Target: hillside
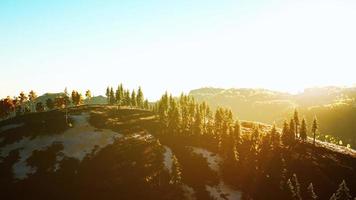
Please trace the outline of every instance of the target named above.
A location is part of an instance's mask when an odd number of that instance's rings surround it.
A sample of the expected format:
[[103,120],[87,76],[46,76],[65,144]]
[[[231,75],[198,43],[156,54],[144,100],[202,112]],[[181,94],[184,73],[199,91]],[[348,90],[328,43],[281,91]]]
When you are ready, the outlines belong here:
[[[57,97],[63,96],[65,94],[63,93],[46,93],[40,96],[36,99],[36,102],[41,102],[45,105],[47,99],[51,99],[53,100]],[[103,96],[99,95],[101,96],[96,96],[92,97],[89,99],[85,99],[84,102],[86,104],[106,104],[107,102],[107,98]]]
[[[243,154],[246,143],[241,144],[240,157],[243,161],[239,172],[227,164],[224,157],[210,140],[203,137],[194,137],[180,134],[176,135],[165,132],[158,117],[152,111],[113,106],[83,106],[69,109],[71,127],[66,124],[64,114],[61,110],[27,114],[0,122],[0,185],[2,189],[2,199],[197,199],[205,200],[214,199],[287,199],[280,188],[281,182],[296,174],[303,192],[311,181],[320,199],[328,199],[337,189],[342,180],[346,181],[352,195],[356,197],[356,153],[347,149],[347,153],[327,147],[319,142],[315,148],[308,142],[269,151],[261,150],[256,156],[256,169],[250,163],[249,159],[252,155]],[[241,122],[242,137],[248,142],[250,135],[254,133],[254,122]],[[267,134],[271,127],[267,125],[259,124],[261,135]],[[243,162],[249,163],[246,169]]]
[[342,140],[344,145],[349,144],[356,149],[356,136],[355,132],[356,128],[356,96],[356,88],[326,87],[322,88],[314,88],[306,89],[301,93],[295,95],[262,89],[232,89],[204,88],[193,90],[188,94],[193,96],[199,101],[206,101],[212,108],[216,108],[220,106],[230,108],[239,119],[269,123],[275,122],[281,126],[284,120],[289,120],[289,116],[293,113],[294,109],[297,108],[301,116],[305,116],[307,122],[311,122],[316,115],[321,125],[320,132],[324,135],[330,135],[337,138],[333,140]]

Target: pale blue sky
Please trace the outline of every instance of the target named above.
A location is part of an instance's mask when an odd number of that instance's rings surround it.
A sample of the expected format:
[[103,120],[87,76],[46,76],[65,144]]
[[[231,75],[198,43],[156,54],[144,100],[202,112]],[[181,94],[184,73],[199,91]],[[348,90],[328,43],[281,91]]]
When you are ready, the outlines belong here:
[[141,85],[149,99],[154,100],[167,89],[175,94],[202,86],[227,87],[261,87],[284,91],[301,91],[304,87],[331,85],[355,85],[356,59],[356,2],[351,0],[278,0],[270,1],[264,0],[254,1],[250,0],[212,1],[202,0],[158,1],[113,1],[77,1],[1,0],[0,5],[0,68],[2,73],[0,80],[0,97],[34,89],[39,93],[62,91],[66,85],[69,90],[74,89],[80,90],[91,89],[94,94],[103,94],[107,85],[115,86],[122,81],[129,89]]

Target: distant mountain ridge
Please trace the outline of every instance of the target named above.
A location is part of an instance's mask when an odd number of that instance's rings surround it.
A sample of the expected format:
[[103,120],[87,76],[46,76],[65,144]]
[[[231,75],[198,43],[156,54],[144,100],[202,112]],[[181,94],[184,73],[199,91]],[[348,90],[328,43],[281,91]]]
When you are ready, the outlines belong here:
[[242,88],[232,88],[228,89],[218,88],[203,88],[192,90],[189,94],[195,97],[196,101],[205,101],[214,109],[220,106],[231,108],[235,116],[238,116],[241,120],[258,121],[266,123],[271,123],[275,122],[280,126],[284,120],[288,120],[295,108],[299,109],[300,117],[305,117],[310,123],[315,115],[320,123],[320,131],[324,134],[328,134],[339,137],[345,142],[351,144],[354,148],[356,145],[356,91],[356,87],[337,87],[331,86],[329,87],[311,88],[305,89],[303,93],[292,94],[264,89]]
[[189,94],[198,97],[211,96],[222,95],[230,95],[234,97],[240,97],[250,101],[253,100],[257,101],[272,100],[287,100],[291,101],[298,106],[312,106],[323,105],[333,103],[337,100],[344,98],[356,98],[356,87],[345,87],[327,86],[329,87],[324,87],[306,88],[303,92],[296,94],[291,94],[286,92],[282,92],[260,88],[232,88],[228,89],[220,88],[207,87],[191,90]]

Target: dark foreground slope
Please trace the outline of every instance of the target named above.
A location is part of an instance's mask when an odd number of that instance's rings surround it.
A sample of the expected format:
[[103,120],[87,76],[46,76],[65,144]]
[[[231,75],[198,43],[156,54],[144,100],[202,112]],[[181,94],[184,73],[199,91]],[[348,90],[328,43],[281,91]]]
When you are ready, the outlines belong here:
[[[268,154],[261,154],[259,158],[260,170],[251,170],[252,166],[237,172],[228,168],[215,148],[210,142],[200,138],[192,138],[185,136],[162,133],[161,125],[154,114],[149,111],[102,106],[74,108],[70,110],[71,127],[65,123],[64,113],[60,111],[30,114],[0,122],[0,175],[1,199],[205,199],[282,199],[284,194],[279,188],[282,175],[287,179],[296,173],[303,192],[311,181],[320,199],[328,199],[336,190],[341,181],[345,180],[354,197],[356,193],[356,157],[320,147],[313,148],[309,143],[300,143],[291,148],[283,148]],[[251,123],[243,123],[243,133],[251,133]],[[281,166],[286,169],[284,174]]]
[[[181,193],[180,188],[168,183],[169,175],[164,171],[163,156],[164,148],[154,139],[150,137],[145,138],[135,134],[140,133],[135,131],[128,134],[107,129],[96,128],[85,120],[90,120],[90,112],[106,112],[105,108],[91,109],[74,109],[70,111],[72,127],[68,127],[64,121],[64,113],[57,111],[27,115],[13,120],[2,122],[0,126],[5,128],[1,133],[1,140],[0,147],[1,151],[0,170],[1,199],[161,199],[181,199]],[[157,178],[157,173],[161,176],[160,184]]]

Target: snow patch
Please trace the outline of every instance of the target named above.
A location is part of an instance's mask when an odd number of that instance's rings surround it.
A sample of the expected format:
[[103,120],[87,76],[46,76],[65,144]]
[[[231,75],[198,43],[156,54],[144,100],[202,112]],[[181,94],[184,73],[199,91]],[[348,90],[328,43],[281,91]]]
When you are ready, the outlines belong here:
[[132,138],[140,140],[145,141],[153,140],[155,138],[150,134],[149,134],[142,132],[144,133],[136,133],[125,137],[130,138],[130,137]]
[[220,178],[219,184],[214,186],[212,186],[206,185],[206,189],[214,199],[221,200],[237,200],[241,199],[242,195],[241,191],[234,189],[230,186],[224,183],[220,176],[221,172],[220,171],[220,165],[222,161],[222,158],[218,155],[211,152],[205,149],[195,147],[191,147],[193,152],[202,156],[207,160],[208,165],[213,171],[217,172]]
[[28,175],[36,172],[36,168],[27,165],[27,159],[32,156],[33,151],[38,150],[44,150],[54,143],[60,143],[63,145],[63,149],[59,153],[56,160],[57,162],[54,167],[55,172],[59,169],[59,162],[65,157],[75,158],[81,161],[96,148],[96,152],[108,145],[113,144],[116,139],[123,136],[110,130],[103,130],[99,132],[87,122],[89,114],[83,114],[70,117],[74,120],[74,127],[69,129],[62,134],[58,135],[53,135],[39,136],[32,139],[25,137],[21,140],[15,143],[4,146],[0,150],[0,156],[4,158],[8,156],[11,151],[19,149],[19,159],[13,166],[14,178],[21,180],[27,178]]
[[[173,153],[171,149],[167,146],[163,146],[165,150],[164,155],[163,153],[164,159],[163,164],[164,162],[164,168],[170,173],[168,174],[172,174],[173,168],[172,170],[173,164]],[[195,192],[193,188],[185,184],[182,184],[181,187],[182,188],[185,199],[190,200],[196,200],[195,196]]]
[[8,130],[16,128],[21,127],[25,124],[23,123],[19,123],[15,124],[11,124],[0,127],[0,133],[1,133]]
[[191,187],[185,184],[184,184],[180,187],[182,187],[184,194],[185,199],[190,200],[196,200],[195,193],[194,189]]
[[241,191],[237,190],[234,189],[230,186],[226,184],[222,181],[220,181],[219,185],[213,186],[206,185],[206,189],[214,199],[219,200],[237,200],[241,199],[242,195]]
[[169,147],[165,146],[164,147],[165,150],[164,155],[164,163],[165,169],[167,169],[170,174],[172,173],[173,159],[173,155],[172,151]]
[[194,153],[198,154],[202,156],[207,160],[208,164],[209,167],[214,171],[218,172],[220,169],[220,163],[222,162],[222,158],[218,155],[211,152],[205,149],[195,147],[191,147]]
[[[350,155],[354,157],[356,157],[356,150],[342,146],[327,142],[319,141],[321,140],[317,140],[315,141],[317,146],[320,146],[331,150],[337,152],[344,154]],[[313,138],[308,137],[307,140],[309,143],[313,143]]]

